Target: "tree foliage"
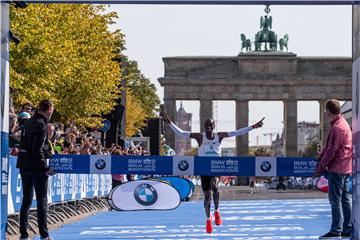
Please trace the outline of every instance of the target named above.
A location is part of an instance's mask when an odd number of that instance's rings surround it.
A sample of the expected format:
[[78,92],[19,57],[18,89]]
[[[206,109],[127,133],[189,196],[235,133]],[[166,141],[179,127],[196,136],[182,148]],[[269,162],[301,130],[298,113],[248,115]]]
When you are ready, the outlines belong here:
[[140,70],[137,62],[133,61],[128,61],[126,65],[126,72],[125,77],[127,80],[128,87],[130,88],[134,96],[137,98],[147,117],[155,117],[155,113],[159,108],[160,100],[156,93],[156,88],[154,84],[150,82],[150,80],[143,75]]
[[315,139],[317,140],[314,140],[307,144],[305,148],[304,153],[301,155],[304,157],[316,157],[318,154],[317,150],[319,142],[319,140]]
[[126,137],[130,137],[135,134],[135,132],[139,129],[143,128],[145,124],[145,120],[146,116],[145,111],[140,105],[139,100],[135,97],[130,89],[128,91],[127,89],[126,104],[126,110],[127,108],[126,115]]
[[74,120],[81,124],[89,126],[100,123],[100,114],[109,112],[115,104],[115,99],[119,97],[119,91],[118,87],[120,72],[119,64],[112,59],[124,48],[124,36],[120,31],[110,32],[107,27],[118,17],[116,13],[104,13],[105,9],[104,5],[68,4],[30,4],[26,9],[11,9],[10,21],[11,29],[22,40],[19,45],[10,44],[10,68],[11,85],[17,93],[14,97],[14,102],[18,105],[24,102],[36,103],[43,98],[49,98],[54,101],[57,112],[56,116],[60,121],[67,122]]

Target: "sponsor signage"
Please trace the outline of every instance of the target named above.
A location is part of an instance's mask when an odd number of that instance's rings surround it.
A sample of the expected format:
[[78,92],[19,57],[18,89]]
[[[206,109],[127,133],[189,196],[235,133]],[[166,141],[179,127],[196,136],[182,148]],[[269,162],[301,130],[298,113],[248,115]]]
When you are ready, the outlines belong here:
[[[111,189],[111,174],[99,174],[102,172],[97,172],[97,174],[72,174],[75,172],[69,172],[67,173],[59,173],[53,176],[49,177],[49,183],[48,202],[51,203],[60,202],[70,200],[77,200],[82,198],[107,195]],[[22,196],[22,184],[19,171],[16,167],[17,157],[9,157],[9,173],[10,171],[8,182],[9,189],[8,200],[8,212],[9,214],[20,211]],[[80,159],[84,159],[84,156],[78,155],[79,158],[75,157],[63,158],[64,157],[55,158],[51,160],[57,162],[56,166],[64,166],[59,163],[60,159],[69,165],[69,161],[75,161]],[[80,171],[77,165],[75,169],[80,172],[89,171],[89,166],[81,165],[85,168]],[[36,201],[34,198],[32,205],[32,207],[36,207]],[[67,167],[63,169],[69,170],[69,167]],[[100,157],[106,157],[105,155]],[[87,162],[89,164],[90,160]]]
[[164,175],[187,176],[192,175],[215,176],[309,176],[313,176],[315,171],[316,163],[313,158],[273,157],[192,157],[170,156],[142,156],[100,155],[55,155],[50,161],[50,166],[58,173],[73,173],[96,174],[130,174],[153,175]]

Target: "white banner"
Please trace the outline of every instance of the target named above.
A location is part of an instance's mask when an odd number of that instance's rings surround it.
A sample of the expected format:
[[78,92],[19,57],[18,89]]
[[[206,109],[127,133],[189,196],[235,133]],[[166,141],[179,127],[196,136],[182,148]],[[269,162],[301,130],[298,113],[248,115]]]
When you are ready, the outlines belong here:
[[180,204],[180,196],[177,190],[173,187],[165,182],[153,180],[141,180],[137,181],[133,181],[122,184],[113,189],[109,195],[109,203],[114,209],[119,210],[127,211],[142,210],[169,210],[177,208]]
[[255,176],[277,176],[277,158],[275,157],[256,157],[255,172]]
[[174,156],[173,159],[173,175],[176,176],[182,176],[186,175],[193,176],[194,174],[194,157],[188,156]]

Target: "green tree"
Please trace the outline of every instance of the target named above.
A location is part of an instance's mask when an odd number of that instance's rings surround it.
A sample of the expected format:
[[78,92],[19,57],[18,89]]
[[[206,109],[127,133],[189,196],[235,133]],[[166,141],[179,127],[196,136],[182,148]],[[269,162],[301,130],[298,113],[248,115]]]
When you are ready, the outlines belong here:
[[306,145],[304,152],[302,156],[305,157],[316,157],[318,153],[317,151],[318,143],[319,145],[319,140],[314,140],[312,141]]
[[10,44],[10,70],[11,86],[18,92],[14,97],[14,102],[18,105],[27,101],[36,103],[43,98],[49,98],[53,100],[57,111],[56,119],[65,122],[73,120],[81,124],[89,126],[100,124],[100,114],[109,112],[115,104],[115,99],[119,97],[119,91],[118,87],[120,72],[119,64],[113,60],[120,51],[124,49],[124,36],[120,31],[110,32],[108,28],[118,16],[115,12],[105,13],[105,5],[69,4],[30,4],[26,9],[11,8],[10,21],[11,29],[23,41],[18,45]]
[[131,90],[134,96],[138,99],[141,106],[145,112],[146,117],[154,117],[159,108],[160,100],[156,92],[156,88],[154,84],[150,82],[150,80],[143,75],[140,70],[137,62],[129,60],[126,65],[126,74],[125,78],[127,79],[127,85]]

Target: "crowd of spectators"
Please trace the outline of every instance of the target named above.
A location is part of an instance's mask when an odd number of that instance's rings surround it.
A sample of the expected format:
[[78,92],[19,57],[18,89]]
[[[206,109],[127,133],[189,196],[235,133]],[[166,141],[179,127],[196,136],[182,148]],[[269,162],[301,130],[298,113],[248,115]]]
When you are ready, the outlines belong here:
[[[79,154],[86,155],[108,155],[113,154],[116,150],[118,155],[149,155],[149,152],[140,145],[135,146],[133,143],[126,143],[126,147],[122,147],[119,145],[114,144],[109,148],[104,147],[100,140],[95,136],[98,135],[97,131],[93,132],[85,130],[81,130],[76,125],[72,123],[66,126],[66,125],[59,123],[48,123],[48,137],[51,150],[50,154],[70,154],[75,155]],[[9,127],[10,140],[9,144],[11,149],[10,154],[16,156],[17,154],[17,149],[20,139],[21,130],[25,122],[35,113],[36,109],[29,103],[24,103],[16,114],[14,108],[10,108]]]
[[[93,132],[85,130],[81,131],[79,127],[72,123],[67,126],[60,123],[48,123],[48,136],[50,148],[50,155],[56,154],[75,155],[81,154],[86,155],[149,155],[149,151],[143,148],[141,144],[136,145],[131,142],[125,141],[125,146],[123,147],[114,143],[107,149],[96,136],[100,134],[96,131]],[[10,155],[17,156],[20,139],[21,131],[25,123],[37,110],[29,103],[24,103],[16,113],[15,109],[10,102],[9,125],[9,137]],[[126,180],[128,181],[133,180],[137,177],[132,175],[113,174],[113,185],[116,185]]]

